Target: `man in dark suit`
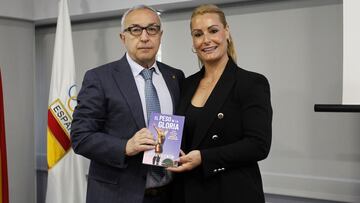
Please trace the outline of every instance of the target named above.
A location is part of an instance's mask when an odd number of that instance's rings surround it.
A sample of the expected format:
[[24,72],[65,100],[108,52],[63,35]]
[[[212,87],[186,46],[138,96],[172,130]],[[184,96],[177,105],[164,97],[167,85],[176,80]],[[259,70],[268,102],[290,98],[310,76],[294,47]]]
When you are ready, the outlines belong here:
[[[71,133],[72,146],[75,152],[84,156],[91,160],[88,178],[87,203],[98,202],[116,203],[168,202],[168,190],[171,180],[171,173],[142,164],[143,152],[154,148],[156,143],[146,125],[150,111],[147,82],[142,71],[151,70],[152,78],[152,85],[157,90],[152,90],[155,94],[162,113],[172,114],[179,98],[180,84],[184,77],[183,72],[156,61],[155,59],[160,43],[162,34],[160,18],[155,10],[146,6],[138,6],[127,11],[123,16],[121,23],[121,32],[120,37],[128,52],[120,60],[89,70],[85,75],[82,86],[78,96],[78,105],[75,109]],[[160,179],[154,178],[153,174],[163,174]]]

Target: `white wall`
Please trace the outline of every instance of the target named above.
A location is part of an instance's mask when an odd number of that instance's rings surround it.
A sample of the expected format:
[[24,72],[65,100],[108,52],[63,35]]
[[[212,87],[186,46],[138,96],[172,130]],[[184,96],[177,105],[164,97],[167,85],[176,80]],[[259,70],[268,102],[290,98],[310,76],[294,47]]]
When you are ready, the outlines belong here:
[[[111,0],[70,0],[69,3],[70,16],[81,16],[87,18],[94,16],[105,16],[117,14],[121,14],[124,10],[133,6],[146,3],[148,5],[170,5],[176,3],[182,3],[191,1],[189,0],[149,0],[145,2],[140,0],[125,1]],[[34,0],[36,5],[35,10],[35,14],[34,19],[37,21],[41,21],[51,19],[57,17],[57,1],[41,0]]]
[[[127,9],[136,5],[145,4],[160,10],[169,10],[193,7],[203,3],[216,3],[220,0],[199,0],[195,1],[191,0],[149,0],[145,1],[139,0],[96,0],[67,0],[69,5],[69,10],[72,20],[94,19],[103,17],[116,16],[121,14]],[[12,18],[33,21],[37,24],[46,24],[55,22],[58,14],[58,4],[59,0],[0,0],[0,17]],[[249,1],[255,1],[253,0],[221,0],[221,3]]]
[[8,174],[9,192],[10,202],[15,203],[20,203],[27,202],[31,203],[35,202],[35,175],[34,120],[34,75],[35,71],[34,64],[34,23],[4,19],[0,19],[0,65],[2,73],[3,85],[5,117],[6,135]]
[[[166,10],[175,9],[186,8],[198,5],[202,3],[214,3],[218,2],[225,3],[234,2],[251,1],[255,0],[198,0],[149,0],[145,1],[139,0],[124,1],[114,0],[69,0],[69,8],[72,19],[91,19],[110,16],[119,15],[127,9],[136,5],[145,4],[153,7],[160,10]],[[50,22],[54,22],[54,20],[57,16],[57,0],[33,0],[36,6],[34,12],[34,19],[37,23],[41,24]]]
[[[360,153],[358,149],[360,126],[359,127],[360,115],[345,113],[315,113],[313,107],[315,103],[341,103],[342,85],[342,1],[334,0],[300,0],[296,1],[280,1],[243,4],[239,6],[233,5],[224,9],[227,15],[233,37],[238,51],[239,65],[246,69],[262,73],[268,77],[271,87],[274,113],[273,130],[273,142],[270,157],[261,163],[265,189],[267,193],[351,202],[360,202]],[[81,80],[85,70],[121,57],[124,50],[118,38],[120,19],[73,25],[78,85]],[[189,12],[163,14],[164,30],[162,49],[163,62],[182,69],[188,75],[197,71],[197,59],[191,51],[191,40],[189,30]],[[42,52],[37,59],[37,81],[47,80],[43,89],[36,90],[36,97],[40,99],[38,110],[47,103],[48,78],[44,73],[50,75],[54,28],[37,28],[36,49]],[[44,130],[45,118],[40,116],[37,120],[43,122],[36,127]]]
[[343,95],[342,104],[351,104],[360,105],[360,82],[359,78],[360,74],[360,61],[359,57],[360,49],[360,22],[359,24],[360,14],[359,12],[360,8],[360,1],[356,0],[346,0],[343,4],[343,68]]

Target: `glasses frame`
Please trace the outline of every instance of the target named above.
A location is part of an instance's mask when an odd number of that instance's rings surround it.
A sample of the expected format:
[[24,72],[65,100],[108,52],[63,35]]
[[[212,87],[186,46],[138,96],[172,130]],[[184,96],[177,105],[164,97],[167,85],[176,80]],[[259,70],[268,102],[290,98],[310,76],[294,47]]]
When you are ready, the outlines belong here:
[[[140,36],[143,32],[144,29],[149,36],[154,36],[158,34],[161,30],[161,26],[156,24],[151,24],[149,25],[145,27],[144,27],[137,25],[129,26],[128,28],[124,29],[123,33],[124,32],[129,32],[131,35],[136,36]],[[142,31],[138,34],[133,34],[135,33],[131,30],[134,28],[140,28],[141,30]],[[149,28],[152,28],[150,27],[155,27],[157,28],[157,32],[155,33],[149,33]]]

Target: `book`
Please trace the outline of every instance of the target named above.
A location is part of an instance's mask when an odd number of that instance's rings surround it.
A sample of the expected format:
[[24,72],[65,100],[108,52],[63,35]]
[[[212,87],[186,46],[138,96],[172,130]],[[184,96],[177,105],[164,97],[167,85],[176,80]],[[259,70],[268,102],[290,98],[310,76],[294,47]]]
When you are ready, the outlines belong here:
[[174,167],[178,166],[178,163],[184,123],[184,116],[172,115],[163,114],[159,113],[152,113],[150,117],[148,127],[157,143],[155,149],[146,151],[144,153],[143,159],[143,163],[146,164],[165,167]]

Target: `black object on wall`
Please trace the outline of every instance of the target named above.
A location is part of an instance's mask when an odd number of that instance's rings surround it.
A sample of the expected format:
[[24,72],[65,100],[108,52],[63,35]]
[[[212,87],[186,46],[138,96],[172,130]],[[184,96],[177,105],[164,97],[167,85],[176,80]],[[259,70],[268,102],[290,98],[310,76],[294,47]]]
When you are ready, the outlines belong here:
[[315,104],[314,107],[314,111],[317,112],[346,112],[353,113],[360,112],[360,105],[351,105],[333,104]]

